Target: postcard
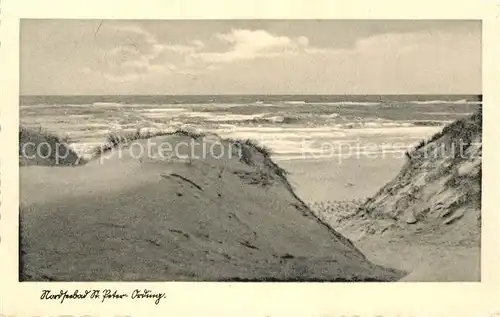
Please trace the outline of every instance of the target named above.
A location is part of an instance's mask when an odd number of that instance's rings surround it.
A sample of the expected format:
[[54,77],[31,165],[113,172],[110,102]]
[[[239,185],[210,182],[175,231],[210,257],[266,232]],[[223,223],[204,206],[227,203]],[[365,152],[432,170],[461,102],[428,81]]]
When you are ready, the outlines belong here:
[[1,213],[2,316],[236,316],[500,316],[500,219],[497,206],[499,101],[499,6],[491,1],[440,2],[292,1],[107,1],[3,0],[0,5],[1,115]]

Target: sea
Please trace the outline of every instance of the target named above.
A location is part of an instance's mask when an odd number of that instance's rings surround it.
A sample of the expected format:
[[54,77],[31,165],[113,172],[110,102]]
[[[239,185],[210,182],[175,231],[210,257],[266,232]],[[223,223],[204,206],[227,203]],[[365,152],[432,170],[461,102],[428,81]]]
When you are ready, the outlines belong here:
[[225,137],[255,140],[271,149],[275,160],[282,161],[326,158],[345,155],[347,150],[352,154],[352,148],[356,148],[359,153],[376,154],[382,151],[393,153],[404,152],[423,139],[429,137],[454,120],[467,116],[477,110],[483,97],[476,95],[263,95],[209,95],[97,96],[20,96],[20,124],[25,127],[40,128],[68,139],[71,147],[83,156],[89,155],[95,147],[104,144],[109,133],[124,133],[149,130],[153,132],[176,130],[180,128],[215,133]]

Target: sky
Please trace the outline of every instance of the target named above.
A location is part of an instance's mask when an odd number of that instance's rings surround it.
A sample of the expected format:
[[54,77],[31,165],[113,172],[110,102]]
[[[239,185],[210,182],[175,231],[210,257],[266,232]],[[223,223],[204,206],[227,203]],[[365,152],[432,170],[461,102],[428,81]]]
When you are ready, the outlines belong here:
[[20,89],[22,95],[122,95],[187,94],[481,94],[481,22],[470,20],[197,20],[22,20],[20,39]]

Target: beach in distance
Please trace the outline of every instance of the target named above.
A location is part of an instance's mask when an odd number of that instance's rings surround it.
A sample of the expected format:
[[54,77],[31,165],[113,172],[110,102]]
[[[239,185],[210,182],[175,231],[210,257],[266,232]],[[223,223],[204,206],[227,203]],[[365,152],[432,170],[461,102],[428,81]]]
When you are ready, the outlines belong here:
[[90,156],[96,147],[106,143],[108,135],[114,133],[133,133],[139,129],[143,131],[171,131],[182,128],[215,133],[223,137],[254,140],[272,149],[272,158],[291,173],[291,181],[306,201],[345,200],[369,197],[394,176],[398,173],[405,160],[404,153],[422,140],[439,131],[444,125],[473,113],[481,102],[481,96],[461,95],[380,95],[355,96],[343,95],[243,95],[181,96],[21,96],[20,125],[30,128],[41,128],[62,137],[67,137],[71,148],[84,157]]

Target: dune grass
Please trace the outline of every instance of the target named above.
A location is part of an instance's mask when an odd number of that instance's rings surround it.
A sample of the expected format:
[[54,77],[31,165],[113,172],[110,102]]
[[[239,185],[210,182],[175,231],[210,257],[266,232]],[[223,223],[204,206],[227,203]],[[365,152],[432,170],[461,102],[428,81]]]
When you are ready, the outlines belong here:
[[129,143],[135,140],[142,139],[147,139],[156,136],[166,135],[168,133],[159,133],[161,132],[154,133],[148,130],[144,132],[141,131],[141,129],[137,129],[135,132],[129,133],[121,133],[113,132],[109,134],[106,138],[106,143],[102,145],[95,148],[93,152],[94,155],[98,155],[109,151],[118,146]]
[[437,140],[441,138],[445,135],[449,135],[455,140],[461,140],[466,145],[470,143],[474,138],[476,136],[482,132],[482,105],[475,113],[470,116],[460,119],[451,123],[447,125],[439,132],[433,135],[431,138],[427,139],[421,140],[418,144],[414,149],[414,152],[422,148],[428,144]]
[[[208,135],[207,134],[181,128],[175,131],[154,131],[139,129],[133,132],[124,133],[116,132],[110,133],[106,138],[105,144],[97,147],[92,151],[92,159],[86,160],[81,157],[68,146],[69,138],[62,138],[41,128],[35,129],[20,127],[19,134],[19,151],[20,165],[70,166],[82,165],[95,158],[117,147],[128,144],[136,140],[154,138],[152,137],[175,135],[186,136],[196,140],[200,139]],[[240,161],[248,165],[262,164],[283,179],[288,175],[287,171],[276,164],[271,158],[273,153],[271,149],[255,140],[249,139],[241,139],[221,138],[221,142],[226,142],[236,146],[239,150]],[[261,153],[262,159],[256,162],[256,153]],[[39,155],[35,152],[36,147],[40,147]],[[49,144],[47,146],[39,146],[43,143]],[[35,146],[27,146],[32,143]]]
[[240,151],[240,160],[244,163],[248,165],[252,165],[255,163],[253,159],[253,151],[260,153],[265,158],[269,158],[273,154],[271,149],[266,146],[261,144],[257,141],[252,139],[236,139],[228,138],[223,140],[238,147]]
[[[105,144],[94,149],[93,154],[98,155],[107,152],[118,146],[127,144],[136,140],[142,139],[146,139],[159,136],[177,135],[190,137],[195,140],[200,139],[208,135],[205,133],[198,132],[180,128],[182,129],[171,132],[165,132],[161,131],[157,132],[152,132],[148,130],[142,132],[140,128],[131,133],[118,133],[114,132],[109,134],[106,139],[108,140]],[[253,152],[255,151],[261,154],[266,162],[270,161],[270,156],[273,154],[271,149],[259,143],[255,140],[249,139],[238,139],[226,138],[221,140],[222,142],[226,142],[234,145],[238,147],[240,151],[240,160],[248,165],[254,165]]]
[[205,133],[182,129],[183,128],[176,130],[173,134],[186,136],[191,138],[195,140],[205,137],[206,135]]
[[182,128],[172,132],[159,131],[155,132],[148,130],[143,131],[140,127],[135,132],[127,133],[121,133],[113,132],[108,135],[106,139],[107,140],[105,144],[101,146],[96,147],[93,151],[93,155],[99,155],[103,153],[107,152],[121,145],[127,144],[136,140],[147,139],[160,136],[177,135],[181,135],[190,137],[196,140],[205,136],[206,134],[188,130]]
[[478,111],[471,115],[453,122],[447,125],[440,131],[429,138],[423,139],[411,150],[405,152],[405,157],[409,160],[421,156],[422,153],[418,153],[426,146],[440,139],[444,136],[448,136],[451,141],[448,145],[451,153],[456,157],[470,146],[475,138],[482,133],[482,107],[479,107]]
[[272,150],[268,147],[259,143],[255,140],[249,139],[247,139],[243,141],[243,145],[244,144],[256,150],[260,153],[265,157],[269,157],[273,154]]
[[[107,141],[105,144],[94,149],[93,154],[94,157],[98,156],[115,148],[121,145],[124,145],[139,139],[146,139],[159,136],[164,136],[175,135],[186,136],[196,140],[206,137],[208,134],[185,129],[182,128],[172,132],[163,132],[165,131],[153,132],[147,130],[143,132],[139,128],[135,132],[123,134],[117,133],[112,133],[107,136]],[[272,161],[271,156],[273,153],[271,149],[255,140],[249,139],[243,139],[221,138],[222,143],[223,141],[236,146],[239,150],[240,161],[248,165],[256,165],[254,154],[256,152],[261,154],[263,158],[263,164],[277,174],[279,177],[283,178],[289,173]]]

